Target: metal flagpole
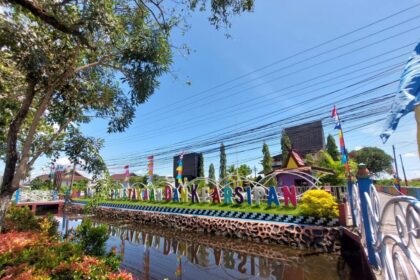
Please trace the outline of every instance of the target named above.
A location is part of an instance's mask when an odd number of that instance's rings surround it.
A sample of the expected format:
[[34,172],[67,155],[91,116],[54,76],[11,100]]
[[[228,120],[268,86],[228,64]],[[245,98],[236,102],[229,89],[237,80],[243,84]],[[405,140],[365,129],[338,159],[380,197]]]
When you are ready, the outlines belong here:
[[396,186],[399,192],[400,190],[401,192],[400,185],[398,167],[396,156],[395,147],[396,146],[392,145],[394,158],[394,161],[396,173]]
[[403,170],[404,179],[406,187],[408,187],[408,183],[405,170],[402,157],[401,154],[399,154],[401,162],[402,172]]

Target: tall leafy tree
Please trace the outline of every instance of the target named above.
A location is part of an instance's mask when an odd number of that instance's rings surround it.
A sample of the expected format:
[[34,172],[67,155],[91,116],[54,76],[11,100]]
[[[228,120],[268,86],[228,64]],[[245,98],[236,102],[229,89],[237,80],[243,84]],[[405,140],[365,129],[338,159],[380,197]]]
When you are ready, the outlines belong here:
[[[215,169],[213,164],[210,164],[209,169],[209,174],[208,178],[212,180],[213,181],[217,180],[216,179],[215,173]],[[213,186],[213,183],[210,183],[211,186]]]
[[333,160],[337,161],[339,158],[340,153],[339,152],[334,138],[330,133],[327,138],[326,149],[329,154],[330,154],[333,159]]
[[248,165],[244,164],[240,165],[237,169],[238,174],[242,177],[246,177],[252,174],[252,170]]
[[220,161],[219,174],[219,178],[222,179],[226,177],[227,175],[226,162],[226,158],[225,147],[223,143],[221,143],[220,148]]
[[263,159],[262,163],[263,169],[264,174],[267,174],[271,172],[272,170],[272,157],[271,157],[268,145],[265,142],[263,145],[262,151],[263,155]]
[[282,159],[284,164],[287,159],[287,157],[289,153],[289,151],[292,147],[292,145],[291,141],[289,137],[286,133],[285,130],[283,130],[281,136],[281,145]]
[[[264,142],[262,150],[263,156],[262,167],[263,165],[263,171],[265,175],[271,172],[272,170],[272,162],[273,160],[270,154],[269,148],[267,144],[265,143]],[[275,184],[275,179],[273,178],[271,178],[267,183],[271,186]]]
[[204,158],[202,153],[199,154],[199,158],[198,175],[200,177],[205,177],[204,166]]
[[362,163],[366,164],[366,165],[370,172],[377,173],[384,171],[390,173],[392,172],[392,157],[384,152],[382,149],[375,147],[365,147],[361,149],[350,153],[350,157],[355,160],[358,164]]
[[[1,92],[0,117],[0,156],[5,162],[3,181],[0,187],[0,231],[4,216],[12,195],[27,172],[40,156],[56,156],[69,141],[79,140],[89,142],[80,132],[74,133],[79,124],[88,122],[95,118],[102,118],[108,121],[108,133],[122,132],[132,123],[137,105],[145,103],[159,85],[159,77],[169,71],[172,60],[171,30],[178,26],[182,28],[186,26],[186,19],[191,11],[210,9],[209,21],[218,28],[230,26],[229,16],[252,10],[253,1],[182,0],[175,3],[147,0],[105,0],[101,2],[69,0],[47,0],[39,1],[17,0],[2,0],[0,6],[4,14],[0,19],[0,86]],[[98,173],[103,172],[104,164],[90,166]],[[92,145],[94,155],[99,155],[98,149],[100,145]],[[68,145],[64,153],[70,155],[69,150],[73,145]]]

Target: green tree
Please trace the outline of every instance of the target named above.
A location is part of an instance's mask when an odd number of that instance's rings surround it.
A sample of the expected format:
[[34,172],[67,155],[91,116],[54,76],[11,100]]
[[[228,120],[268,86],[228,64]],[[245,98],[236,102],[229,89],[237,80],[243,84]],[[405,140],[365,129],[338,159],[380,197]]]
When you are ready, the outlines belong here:
[[330,134],[329,134],[327,138],[326,149],[327,151],[335,161],[338,160],[339,160],[339,156],[340,154],[337,147],[334,137]]
[[51,180],[44,181],[38,178],[35,178],[35,179],[31,181],[30,186],[31,186],[31,190],[51,190],[53,189],[53,185]]
[[272,170],[272,157],[271,157],[268,145],[265,142],[263,145],[262,151],[263,155],[263,159],[262,163],[263,169],[264,174],[267,174],[271,172]]
[[[272,171],[272,160],[273,160],[270,154],[269,148],[267,144],[265,142],[263,145],[262,151],[263,155],[263,159],[262,163],[263,169],[264,174],[266,175]],[[275,184],[275,182],[274,178],[272,178],[267,182],[270,186]]]
[[79,191],[86,191],[88,184],[88,179],[84,179],[80,180],[74,183],[74,188]]
[[220,148],[220,161],[219,174],[219,178],[222,179],[226,177],[227,175],[226,164],[226,160],[225,147],[223,143],[221,143]]
[[238,170],[238,174],[242,177],[246,177],[252,174],[252,170],[248,165],[244,164],[243,164],[239,166],[237,170]]
[[234,165],[230,165],[228,170],[228,174],[231,175],[235,176],[238,175],[241,177],[246,177],[252,173],[252,169],[247,165],[246,164],[242,164],[237,168],[236,169]]
[[286,133],[284,129],[281,136],[281,144],[282,160],[284,165],[286,161],[289,153],[289,151],[292,147],[292,145],[291,141],[289,137]]
[[[209,174],[208,178],[212,180],[213,181],[217,180],[216,179],[215,173],[215,169],[213,164],[210,164],[209,169]],[[210,186],[213,186],[213,184],[211,181]]]
[[[218,28],[230,26],[229,17],[253,9],[253,1],[217,1],[193,0],[181,0],[176,4],[159,1],[118,0],[98,2],[73,0],[59,1],[48,0],[42,1],[6,0],[1,2],[1,9],[8,12],[0,18],[0,85],[2,93],[0,131],[0,155],[4,160],[5,165],[0,192],[0,229],[13,192],[19,188],[19,183],[40,156],[56,157],[65,144],[74,141],[76,137],[89,142],[77,129],[79,124],[86,123],[95,118],[103,118],[108,120],[108,133],[122,132],[132,123],[137,105],[145,103],[159,85],[158,77],[169,71],[172,60],[171,29],[186,26],[187,15],[192,11],[210,9],[210,23]],[[96,173],[104,172],[104,164],[90,164]],[[96,141],[92,148],[94,156],[99,156],[100,141]],[[65,154],[74,146],[68,145]],[[76,150],[70,154],[78,155]]]
[[234,164],[230,165],[227,171],[228,175],[234,175],[236,173],[236,169],[234,165],[232,165]]
[[[321,183],[329,185],[334,186],[342,185],[346,183],[346,171],[345,167],[341,162],[341,160],[334,160],[330,154],[326,150],[322,150],[314,155],[307,154],[306,159],[307,164],[325,168],[330,170],[335,174],[327,174],[329,175],[322,174],[318,174],[323,176],[320,178]],[[352,174],[355,174],[357,170],[357,163],[350,159],[349,162],[350,170]]]
[[370,172],[375,173],[383,172],[384,171],[390,173],[392,172],[392,157],[384,152],[382,149],[375,147],[365,147],[361,149],[350,153],[350,157],[355,160],[358,164],[362,163],[366,164],[366,165]]
[[200,153],[199,156],[199,160],[198,173],[198,177],[202,177],[203,178],[205,177],[204,168],[204,158],[202,153]]
[[130,185],[132,185],[136,184],[135,187],[142,187],[141,183],[142,184],[147,185],[148,176],[146,175],[142,176],[130,176],[129,181]]

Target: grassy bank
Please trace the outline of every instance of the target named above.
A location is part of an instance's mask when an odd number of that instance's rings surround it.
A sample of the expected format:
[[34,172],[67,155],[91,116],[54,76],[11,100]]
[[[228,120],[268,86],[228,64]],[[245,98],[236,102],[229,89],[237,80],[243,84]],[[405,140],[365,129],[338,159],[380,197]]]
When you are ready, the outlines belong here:
[[[268,207],[264,201],[261,205],[253,205],[251,206],[246,203],[229,205],[222,204],[204,203],[186,203],[161,201],[159,202],[141,201],[119,200],[103,200],[99,203],[105,203],[128,204],[133,205],[156,206],[164,207],[183,208],[205,210],[211,210],[234,211],[242,212],[261,213],[271,214],[288,215],[293,215],[295,216],[300,214],[300,210],[299,207],[295,208],[291,207],[285,207],[285,205]],[[73,200],[75,201],[86,202],[90,200],[87,198],[78,198]]]

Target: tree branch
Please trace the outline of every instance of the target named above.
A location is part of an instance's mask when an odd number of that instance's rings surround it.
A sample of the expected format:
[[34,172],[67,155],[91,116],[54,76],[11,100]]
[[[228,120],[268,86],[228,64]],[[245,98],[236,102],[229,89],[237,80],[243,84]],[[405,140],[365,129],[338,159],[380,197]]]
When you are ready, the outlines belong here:
[[41,155],[46,152],[46,151],[52,144],[60,135],[63,130],[69,125],[72,120],[70,117],[57,131],[43,146],[43,147],[38,150],[38,152],[33,155],[32,159],[28,162],[27,167],[28,168],[30,168]]
[[94,48],[83,34],[79,30],[77,24],[73,26],[67,26],[54,16],[49,14],[36,0],[5,0],[12,4],[18,5],[25,9],[46,23],[58,30],[64,33],[74,36],[79,39],[82,44],[87,46],[90,48]]
[[[42,116],[47,108],[53,94],[57,87],[58,87],[69,77],[74,74],[74,69],[72,66],[68,66],[67,70],[53,81],[49,85],[36,111],[33,119],[31,123],[25,140],[23,146],[20,160],[17,168],[13,177],[13,180],[11,184],[11,188],[15,190],[15,189],[19,188],[19,183],[22,177],[25,173],[27,169],[27,163],[29,159],[29,154],[33,139],[37,128]],[[73,55],[73,64],[75,59],[79,53],[79,49],[77,49]]]
[[163,23],[161,23],[156,15],[152,9],[148,6],[147,6],[143,0],[135,0],[135,2],[139,8],[141,6],[138,2],[138,1],[141,2],[142,6],[146,8],[151,14],[155,20],[156,22],[165,33],[167,33],[166,22],[165,20],[163,11],[159,5],[159,4],[149,0],[152,4],[157,7],[159,11],[162,18]]

